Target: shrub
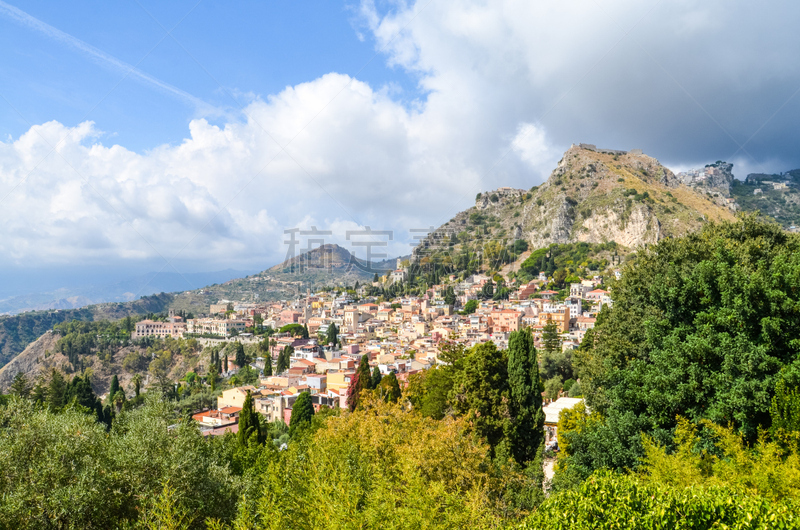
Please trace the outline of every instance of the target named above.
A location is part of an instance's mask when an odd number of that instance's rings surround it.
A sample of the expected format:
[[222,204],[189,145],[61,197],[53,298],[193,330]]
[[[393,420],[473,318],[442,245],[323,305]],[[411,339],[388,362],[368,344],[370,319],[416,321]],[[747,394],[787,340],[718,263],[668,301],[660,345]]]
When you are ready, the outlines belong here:
[[530,518],[518,528],[559,530],[576,529],[616,529],[631,528],[654,529],[766,528],[798,528],[800,518],[797,514],[800,508],[795,501],[770,501],[761,497],[749,495],[739,490],[716,487],[705,488],[701,487],[673,488],[659,484],[646,484],[634,476],[600,472],[587,479],[577,490],[569,490],[557,493],[548,498]]

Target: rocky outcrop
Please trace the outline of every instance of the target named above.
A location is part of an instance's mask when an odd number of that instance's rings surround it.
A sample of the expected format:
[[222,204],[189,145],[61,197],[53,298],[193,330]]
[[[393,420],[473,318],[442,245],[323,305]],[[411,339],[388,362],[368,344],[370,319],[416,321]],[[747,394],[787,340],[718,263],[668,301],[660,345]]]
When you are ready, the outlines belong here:
[[646,244],[656,243],[661,238],[661,224],[658,218],[645,206],[639,206],[634,209],[626,219],[622,219],[618,213],[612,210],[595,215],[583,221],[576,235],[577,241],[588,242],[614,241],[626,247],[633,248]]
[[6,392],[17,373],[24,373],[30,383],[49,373],[52,368],[62,369],[69,364],[68,359],[60,353],[54,353],[56,342],[60,336],[49,331],[27,346],[24,351],[15,357],[7,364],[0,369],[0,391]]
[[[697,229],[706,221],[734,219],[732,210],[720,192],[685,184],[681,175],[677,176],[654,158],[637,151],[602,150],[573,146],[564,155],[546,182],[527,191],[509,188],[504,188],[479,194],[474,207],[458,214],[435,231],[414,250],[414,258],[443,249],[443,240],[452,248],[453,238],[460,244],[479,246],[487,240],[501,240],[506,244],[523,238],[531,248],[541,248],[553,243],[583,242],[598,243],[613,241],[626,247],[633,248],[654,243],[663,237],[680,236]],[[732,181],[731,164],[718,163],[703,170],[709,186],[722,189],[729,188]]]

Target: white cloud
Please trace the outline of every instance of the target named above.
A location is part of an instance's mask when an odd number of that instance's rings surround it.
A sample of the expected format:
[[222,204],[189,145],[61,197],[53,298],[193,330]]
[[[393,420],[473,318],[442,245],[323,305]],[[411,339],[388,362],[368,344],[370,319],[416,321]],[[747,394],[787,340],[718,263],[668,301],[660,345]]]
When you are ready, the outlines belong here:
[[393,254],[410,252],[408,229],[437,224],[468,203],[479,186],[479,171],[463,160],[472,146],[454,144],[447,127],[433,127],[426,112],[409,112],[387,95],[345,75],[329,74],[249,104],[241,122],[215,126],[200,118],[190,123],[189,136],[178,145],[164,145],[144,153],[135,153],[119,145],[103,146],[104,135],[89,121],[70,128],[55,121],[35,126],[15,141],[0,144],[0,196],[9,194],[2,203],[0,253],[12,265],[35,259],[39,264],[85,261],[155,258],[208,259],[218,263],[271,263],[285,256],[283,229],[298,226],[334,230],[331,239],[346,244],[345,232],[360,226],[395,231],[390,248]]
[[[36,125],[18,139],[0,143],[0,197],[10,193],[0,206],[0,254],[7,263],[49,263],[178,257],[237,266],[272,264],[285,256],[283,229],[296,226],[334,230],[342,243],[347,227],[366,226],[396,231],[391,253],[408,252],[409,229],[438,225],[472,202],[475,193],[507,185],[527,188],[544,180],[568,144],[582,141],[619,149],[638,147],[676,167],[729,157],[800,85],[800,64],[785,60],[800,51],[792,24],[800,7],[785,2],[772,11],[744,2],[676,0],[650,4],[619,0],[552,3],[517,0],[420,2],[396,2],[387,15],[366,0],[360,5],[360,18],[389,63],[417,78],[422,96],[403,106],[397,86],[377,87],[333,72],[252,101],[240,118],[218,126],[199,118],[192,121],[185,141],[139,153],[101,142],[110,138],[88,122],[71,127],[55,122]],[[753,166],[795,162],[797,137],[791,132],[799,106],[791,103],[738,154]]]

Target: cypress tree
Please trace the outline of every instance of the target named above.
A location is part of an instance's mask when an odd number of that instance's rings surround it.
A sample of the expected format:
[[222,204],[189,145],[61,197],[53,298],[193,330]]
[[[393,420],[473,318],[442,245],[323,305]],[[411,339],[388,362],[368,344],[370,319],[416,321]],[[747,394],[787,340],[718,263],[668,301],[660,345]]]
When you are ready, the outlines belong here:
[[328,344],[334,347],[338,344],[338,333],[339,331],[335,323],[331,322],[329,326],[327,332],[327,336]]
[[290,436],[292,436],[296,430],[304,425],[309,425],[314,414],[314,410],[311,395],[307,392],[302,392],[296,400],[292,408],[292,412],[290,420],[289,431]]
[[106,405],[103,409],[103,422],[107,425],[107,429],[110,429],[113,423],[114,417],[115,416],[111,405]]
[[517,463],[523,466],[537,462],[542,453],[544,438],[544,413],[542,409],[541,386],[539,376],[537,356],[532,335],[529,329],[510,333],[508,353],[508,373],[510,393],[509,408],[509,417],[504,428],[504,432],[511,455]]
[[110,404],[114,397],[119,390],[120,389],[117,375],[114,375],[111,381],[108,396],[108,400]]
[[279,355],[276,370],[277,373],[282,373],[289,369],[291,364],[291,356],[294,352],[294,348],[291,346],[286,346]]
[[236,346],[235,361],[239,368],[243,368],[246,364],[246,357],[244,349],[243,344],[239,342]]
[[265,358],[265,364],[263,372],[265,377],[268,377],[273,375],[272,366],[272,359],[271,354],[267,354]]
[[215,391],[216,383],[218,378],[219,372],[218,372],[215,364],[212,364],[208,371],[207,380],[211,388],[211,391],[214,392]]
[[359,375],[360,383],[359,390],[368,389],[373,389],[372,382],[372,378],[369,367],[368,361],[368,357],[366,354],[361,358],[357,371]]
[[382,377],[379,367],[376,366],[373,370],[371,378],[371,388],[377,388],[381,381]]
[[239,417],[239,427],[237,435],[240,446],[245,447],[254,439],[258,443],[262,443],[262,437],[260,429],[260,422],[257,413],[254,408],[253,399],[250,391],[248,391]]
[[223,358],[223,373],[227,373],[229,371],[228,360],[228,356],[226,353],[225,356]]
[[141,387],[141,383],[142,379],[140,374],[135,374],[132,379],[132,383],[134,384],[135,396],[138,397],[140,393]]

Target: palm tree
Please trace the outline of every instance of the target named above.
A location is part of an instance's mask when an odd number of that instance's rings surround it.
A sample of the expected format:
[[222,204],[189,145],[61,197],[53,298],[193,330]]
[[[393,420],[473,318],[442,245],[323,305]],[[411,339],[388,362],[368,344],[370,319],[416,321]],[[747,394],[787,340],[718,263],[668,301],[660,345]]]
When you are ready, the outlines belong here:
[[142,379],[141,375],[137,373],[133,377],[131,381],[132,384],[134,385],[135,395],[137,397],[139,396],[142,380]]
[[119,389],[113,397],[113,402],[116,408],[117,412],[120,412],[124,403],[125,399],[125,395],[123,391]]

